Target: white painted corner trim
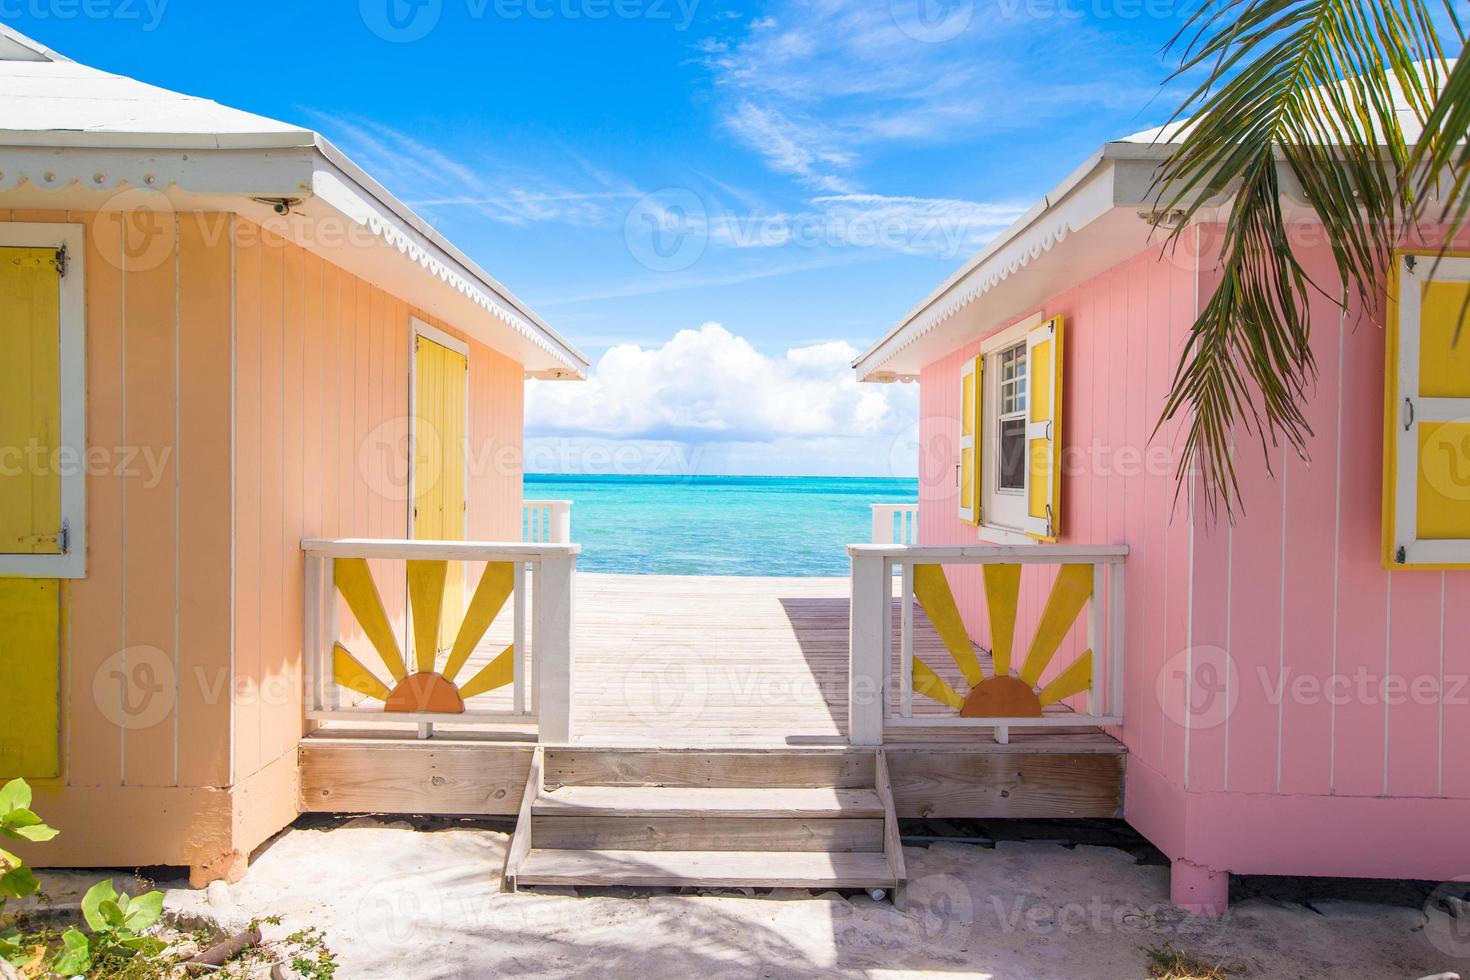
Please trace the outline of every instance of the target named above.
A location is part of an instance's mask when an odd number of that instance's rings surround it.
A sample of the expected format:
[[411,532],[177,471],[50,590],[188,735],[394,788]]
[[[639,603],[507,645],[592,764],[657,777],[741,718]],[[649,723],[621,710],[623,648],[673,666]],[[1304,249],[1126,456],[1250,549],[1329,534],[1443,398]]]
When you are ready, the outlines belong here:
[[86,385],[85,230],[81,224],[61,224],[10,222],[0,224],[0,247],[66,248],[67,269],[59,284],[59,358],[60,436],[54,456],[44,464],[60,467],[60,511],[66,534],[66,551],[58,555],[0,554],[0,575],[37,578],[85,578],[87,541],[86,506],[87,441],[86,430],[87,389]]

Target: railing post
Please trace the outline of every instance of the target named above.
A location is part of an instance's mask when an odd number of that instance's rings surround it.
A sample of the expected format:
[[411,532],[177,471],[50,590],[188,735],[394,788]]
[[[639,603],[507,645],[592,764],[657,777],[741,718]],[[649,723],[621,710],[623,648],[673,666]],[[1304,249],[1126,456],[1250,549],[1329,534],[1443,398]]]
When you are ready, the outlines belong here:
[[891,637],[886,633],[891,613],[891,574],[883,557],[852,554],[851,559],[849,698],[849,742],[854,745],[881,745],[883,740],[884,702],[886,694],[887,659]]
[[552,743],[572,742],[574,705],[573,697],[574,641],[573,635],[575,555],[542,556],[533,576],[535,625],[532,639],[534,651],[534,679],[540,741]]
[[322,709],[323,676],[324,668],[322,661],[323,563],[322,557],[308,553],[305,558],[304,583],[304,622],[303,655],[305,670],[305,700],[308,710],[318,710]]
[[562,500],[551,502],[551,525],[550,542],[557,544],[571,544],[571,501]]
[[872,525],[871,543],[877,545],[887,545],[893,543],[893,512],[884,504],[871,505]]

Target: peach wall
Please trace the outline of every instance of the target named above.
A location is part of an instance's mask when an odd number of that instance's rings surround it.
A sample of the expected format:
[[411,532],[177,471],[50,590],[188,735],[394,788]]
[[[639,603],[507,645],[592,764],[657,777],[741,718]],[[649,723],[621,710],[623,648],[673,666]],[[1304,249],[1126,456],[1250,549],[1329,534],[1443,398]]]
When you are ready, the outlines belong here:
[[[1197,301],[1216,281],[1211,262],[1196,271],[1193,254],[1212,255],[1219,231],[1208,227],[1178,255],[1145,252],[1045,304],[1044,312],[1068,317],[1066,436],[1072,463],[1064,462],[1064,542],[1129,544],[1125,727],[1118,733],[1130,749],[1126,816],[1170,855],[1228,871],[1440,877],[1459,874],[1455,830],[1470,819],[1470,652],[1464,640],[1470,614],[1470,572],[1385,572],[1380,565],[1384,336],[1381,314],[1342,313],[1328,299],[1315,299],[1313,348],[1319,374],[1309,405],[1310,463],[1279,447],[1271,452],[1272,475],[1253,438],[1242,435],[1238,462],[1246,512],[1232,525],[1193,508],[1188,493],[1173,507],[1176,424],[1151,436]],[[922,373],[921,544],[972,543],[976,531],[956,519],[953,474],[959,365],[978,350],[977,341],[929,365]],[[958,575],[960,599],[978,641],[989,643],[977,575]],[[1392,844],[1345,850],[1320,835],[1323,823],[1337,821],[1348,835]],[[1304,250],[1301,259],[1318,281],[1332,282],[1331,254],[1323,246]],[[1384,698],[1384,677],[1436,692],[1428,697]],[[1348,697],[1313,694],[1345,682]],[[1424,829],[1404,836],[1406,816]],[[1038,598],[1026,600],[1034,620]]]
[[[403,478],[408,463],[371,451],[383,435],[405,430],[408,406],[409,315],[455,334],[455,330],[340,269],[229,214],[108,214],[0,210],[0,221],[67,222],[85,225],[88,449],[103,454],[87,477],[88,564],[86,578],[64,583],[62,779],[36,782],[37,808],[63,834],[27,856],[44,866],[186,865],[224,875],[238,872],[241,856],[296,816],[295,744],[301,734],[302,540],[304,536],[407,536],[408,523]],[[522,367],[494,350],[471,342],[469,531],[476,538],[520,539]]]
[[63,833],[35,857],[47,863],[77,863],[130,854],[129,863],[182,863],[229,840],[229,800],[207,789],[229,784],[229,475],[230,269],[229,216],[213,214],[179,216],[0,210],[0,220],[83,224],[85,228],[87,419],[89,457],[87,484],[88,560],[86,577],[64,584],[62,779],[37,783],[37,809]]
[[[240,780],[292,752],[301,734],[303,567],[299,544],[304,537],[409,537],[407,434],[412,316],[464,339],[449,325],[259,227],[242,221],[237,235],[236,372],[235,643],[239,689],[235,729],[235,775]],[[469,536],[490,540],[520,540],[523,369],[517,362],[479,343],[469,345],[470,463],[467,491]],[[391,612],[401,612],[405,602],[386,563],[376,576]],[[394,617],[400,631],[405,628],[401,614]]]

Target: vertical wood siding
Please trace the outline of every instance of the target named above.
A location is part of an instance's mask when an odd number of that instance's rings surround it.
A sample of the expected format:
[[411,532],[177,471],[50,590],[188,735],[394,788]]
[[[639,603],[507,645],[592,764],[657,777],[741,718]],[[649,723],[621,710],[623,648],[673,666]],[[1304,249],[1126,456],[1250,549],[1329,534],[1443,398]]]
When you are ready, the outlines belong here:
[[[62,778],[54,783],[81,788],[219,786],[229,782],[229,490],[230,218],[219,214],[91,213],[0,209],[0,221],[74,223],[85,227],[89,554],[86,578],[64,583]],[[125,706],[118,677],[128,680],[131,704]]]
[[[1319,374],[1306,412],[1314,433],[1308,462],[1279,444],[1264,458],[1255,437],[1240,432],[1237,462],[1246,507],[1234,524],[1208,516],[1188,492],[1176,499],[1173,470],[1182,436],[1179,422],[1153,430],[1196,307],[1196,296],[1212,289],[1218,273],[1207,264],[1196,272],[1193,254],[1216,255],[1220,231],[1206,226],[1188,248],[1170,257],[1152,249],[1047,302],[1043,312],[1068,317],[1063,540],[1070,543],[1125,543],[1130,546],[1125,741],[1130,747],[1130,767],[1146,766],[1175,786],[1193,791],[1315,796],[1470,797],[1470,665],[1464,640],[1470,618],[1470,572],[1385,572],[1380,565],[1384,335],[1382,315],[1314,298],[1313,348]],[[977,532],[956,519],[953,465],[958,436],[958,368],[979,349],[974,342],[923,369],[920,540],[927,545],[973,542]],[[960,573],[957,595],[977,639],[988,642],[978,575]],[[1309,273],[1326,283],[1336,275],[1324,244],[1302,252]],[[1159,683],[1162,674],[1189,679],[1193,712],[1184,710],[1177,684]],[[1034,620],[1039,590],[1023,603],[1022,621]]]
[[[241,221],[237,247],[237,326],[235,572],[237,593],[235,639],[240,695],[235,732],[237,781],[292,752],[301,733],[303,571],[299,542],[311,536],[401,538],[410,534],[406,457],[400,459],[410,408],[411,316],[464,339],[462,332],[256,226]],[[467,535],[482,540],[519,540],[523,369],[517,362],[481,344],[470,341]],[[405,649],[402,587],[396,587],[393,562],[373,569]]]

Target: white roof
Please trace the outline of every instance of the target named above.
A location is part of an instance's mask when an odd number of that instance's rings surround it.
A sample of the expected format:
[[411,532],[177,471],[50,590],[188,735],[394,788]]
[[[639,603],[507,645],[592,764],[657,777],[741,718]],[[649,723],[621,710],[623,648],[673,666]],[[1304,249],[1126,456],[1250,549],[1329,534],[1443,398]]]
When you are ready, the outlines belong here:
[[[180,209],[225,205],[259,221],[269,220],[271,200],[290,199],[293,215],[343,217],[369,230],[379,246],[374,249],[349,249],[304,237],[297,244],[323,253],[363,278],[388,285],[402,297],[520,360],[531,373],[547,377],[585,377],[588,359],[489,275],[316,132],[74,62],[0,24],[0,195],[35,193],[79,210],[124,188],[151,188],[165,193]],[[60,158],[56,149],[75,151]]]
[[[1159,239],[1138,213],[1151,211],[1156,203],[1154,180],[1159,162],[1173,153],[1194,122],[1183,120],[1106,143],[1054,189],[956,271],[853,363],[860,380],[912,379],[925,364],[1102,271]],[[1397,84],[1392,85],[1393,106],[1407,140],[1412,144],[1422,133],[1419,118]],[[1453,61],[1439,65],[1441,84]],[[1428,76],[1432,63],[1419,64],[1420,76]]]
[[313,132],[189,95],[184,95],[69,60],[42,60],[16,42],[17,35],[0,25],[0,45],[9,40],[20,57],[7,57],[6,49],[0,46],[0,139],[7,143],[53,142],[60,133],[103,134],[122,138],[132,145],[217,147],[221,146],[312,145]]

